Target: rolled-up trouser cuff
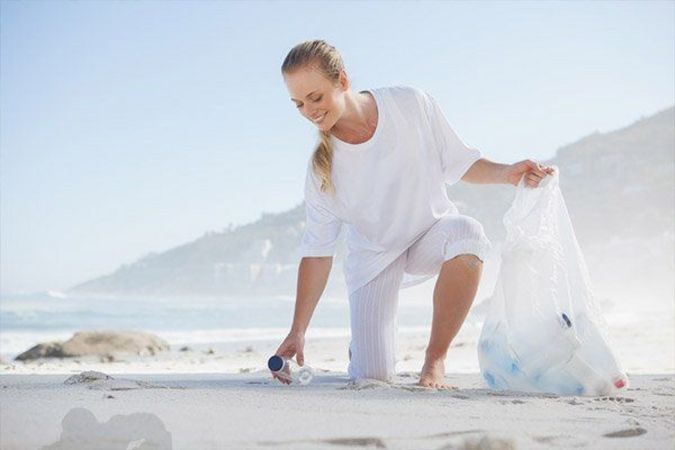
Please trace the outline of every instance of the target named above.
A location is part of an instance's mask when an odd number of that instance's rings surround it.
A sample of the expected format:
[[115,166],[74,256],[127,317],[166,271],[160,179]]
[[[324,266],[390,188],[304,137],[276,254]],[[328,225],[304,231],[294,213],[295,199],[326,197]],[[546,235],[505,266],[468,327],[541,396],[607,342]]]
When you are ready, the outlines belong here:
[[487,238],[482,240],[471,239],[467,239],[451,242],[446,242],[444,252],[444,258],[446,261],[461,254],[473,254],[479,258],[483,262],[485,262],[492,246],[491,242]]

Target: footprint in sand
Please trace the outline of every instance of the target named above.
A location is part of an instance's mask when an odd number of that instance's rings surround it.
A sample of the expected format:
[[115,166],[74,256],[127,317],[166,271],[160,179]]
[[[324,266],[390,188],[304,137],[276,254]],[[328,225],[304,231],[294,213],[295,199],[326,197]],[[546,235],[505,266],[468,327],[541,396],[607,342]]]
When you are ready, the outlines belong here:
[[623,438],[639,436],[648,433],[646,429],[639,427],[635,428],[632,428],[604,434],[603,437],[616,438]]
[[512,400],[500,400],[499,403],[502,404],[526,404],[527,402],[518,399],[514,399]]
[[468,400],[472,398],[471,397],[467,395],[455,393],[453,393],[449,395],[451,396],[451,397],[464,400]]
[[344,386],[336,388],[339,390],[357,390],[378,389],[389,389],[393,386],[388,383],[377,380],[363,379],[351,381]]
[[360,379],[362,380],[351,381],[344,386],[336,388],[339,390],[354,390],[358,391],[362,390],[379,389],[387,390],[394,389],[404,390],[410,392],[435,392],[456,391],[460,389],[454,386],[447,389],[439,389],[422,386],[415,384],[401,384],[389,383],[372,379]]
[[379,448],[386,449],[387,447],[386,443],[381,439],[377,437],[348,437],[346,438],[322,439],[303,440],[285,441],[261,441],[259,444],[277,446],[282,445],[287,446],[291,444],[301,443],[312,444],[319,443],[323,444],[336,445],[350,447],[356,447]]
[[354,438],[340,438],[320,440],[317,441],[333,445],[347,446],[368,447],[374,446],[376,448],[387,448],[386,444],[382,439],[378,438],[371,438],[367,437],[363,438],[356,437]]
[[142,389],[186,389],[181,386],[170,386],[152,383],[139,380],[116,378],[104,373],[96,371],[84,371],[79,374],[73,375],[66,379],[63,383],[67,385],[76,386],[84,386],[89,389],[109,390],[116,391]]
[[634,402],[634,399],[626,397],[619,397],[608,396],[604,397],[594,398],[593,401],[611,401],[619,403],[630,403]]
[[412,392],[428,392],[436,389],[431,389],[426,387],[415,385],[397,385],[396,388],[407,391]]
[[667,392],[653,391],[654,396],[655,395],[662,396],[672,397],[675,396],[675,394]]

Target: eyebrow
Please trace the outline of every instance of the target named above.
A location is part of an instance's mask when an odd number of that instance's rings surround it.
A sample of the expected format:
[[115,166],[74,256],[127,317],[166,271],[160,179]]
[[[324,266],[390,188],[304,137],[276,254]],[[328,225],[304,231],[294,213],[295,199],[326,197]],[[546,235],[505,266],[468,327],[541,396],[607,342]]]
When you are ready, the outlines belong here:
[[[312,91],[314,92],[309,92],[311,93],[307,94],[305,98],[307,98],[313,94],[317,92],[318,91]],[[300,101],[298,100],[291,98],[292,101]]]

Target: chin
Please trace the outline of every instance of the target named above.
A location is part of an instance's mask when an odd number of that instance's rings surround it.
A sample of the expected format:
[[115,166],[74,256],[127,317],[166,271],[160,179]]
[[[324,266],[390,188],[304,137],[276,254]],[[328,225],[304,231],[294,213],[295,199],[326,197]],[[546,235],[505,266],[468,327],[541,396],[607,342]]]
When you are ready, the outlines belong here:
[[328,115],[327,115],[322,123],[317,123],[313,121],[312,122],[315,126],[318,129],[322,131],[326,131],[330,130],[333,126],[335,124],[331,124],[326,120],[328,119]]

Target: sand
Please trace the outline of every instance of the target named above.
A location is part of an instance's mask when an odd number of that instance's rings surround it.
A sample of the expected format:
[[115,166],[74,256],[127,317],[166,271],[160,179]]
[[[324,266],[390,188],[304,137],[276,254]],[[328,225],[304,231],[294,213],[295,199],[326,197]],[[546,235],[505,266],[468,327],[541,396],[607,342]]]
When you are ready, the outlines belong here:
[[[116,448],[227,449],[326,449],[385,448],[389,449],[532,448],[672,449],[675,441],[675,375],[640,375],[631,377],[631,386],[622,397],[564,397],[548,394],[528,394],[487,390],[479,374],[448,374],[448,380],[458,386],[457,390],[436,390],[416,387],[416,373],[400,373],[394,384],[366,381],[350,385],[344,373],[318,371],[313,382],[305,386],[286,386],[272,380],[266,371],[238,374],[129,374],[113,376],[113,380],[100,380],[96,385],[63,383],[70,375],[1,374],[0,417],[2,449],[85,448],[82,443],[89,439],[112,449],[112,436],[126,443]],[[160,444],[150,447],[151,439]]]
[[[349,385],[346,373],[348,336],[308,339],[305,347],[307,362],[315,367],[315,378],[308,386],[286,386],[272,379],[264,364],[280,343],[276,340],[191,345],[188,352],[172,345],[172,351],[151,357],[119,357],[109,363],[96,358],[56,359],[0,364],[0,449],[72,449],[95,448],[147,449],[353,449],[376,448],[399,449],[444,449],[465,448],[510,449],[582,448],[597,449],[672,449],[675,444],[675,378],[666,354],[653,356],[649,366],[644,358],[626,358],[630,386],[621,396],[592,398],[490,391],[480,376],[476,358],[476,330],[467,325],[453,343],[446,361],[447,380],[459,389],[446,391],[416,387],[429,330],[400,334],[398,377],[392,385],[371,380]],[[99,371],[111,377],[82,383],[65,384],[70,377],[87,371]],[[656,367],[655,373],[633,370],[640,367]]]

